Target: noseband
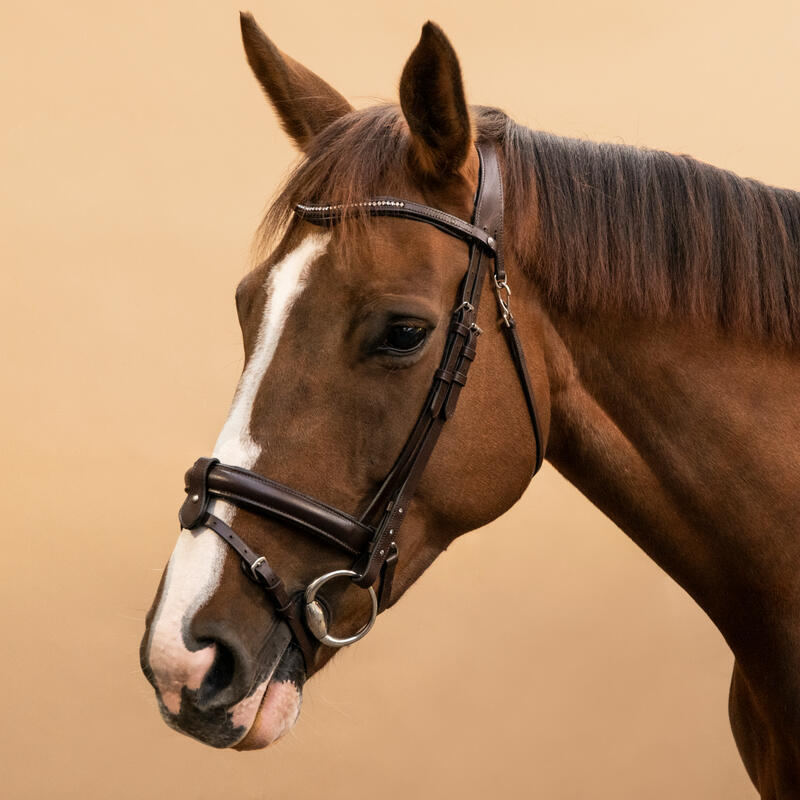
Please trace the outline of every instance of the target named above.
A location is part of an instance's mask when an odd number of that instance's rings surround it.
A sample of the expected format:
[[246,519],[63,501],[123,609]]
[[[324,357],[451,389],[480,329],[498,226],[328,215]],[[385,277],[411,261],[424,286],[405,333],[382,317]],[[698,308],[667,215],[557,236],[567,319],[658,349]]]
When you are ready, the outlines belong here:
[[[332,647],[346,646],[367,635],[378,613],[388,604],[398,556],[399,533],[420,478],[446,421],[451,418],[474,357],[480,329],[476,323],[487,260],[493,260],[492,279],[503,330],[524,394],[536,442],[535,474],[542,464],[543,448],[535,400],[521,344],[509,305],[510,294],[502,254],[503,228],[503,191],[498,159],[494,147],[478,144],[480,171],[472,223],[431,207],[392,197],[380,197],[349,206],[299,204],[294,210],[298,217],[312,224],[330,227],[347,215],[361,214],[404,218],[429,224],[469,244],[469,262],[452,315],[443,353],[421,412],[399,456],[360,520],[298,491],[243,468],[221,464],[217,459],[200,458],[186,474],[186,497],[178,516],[183,529],[206,527],[214,531],[237,552],[247,575],[263,586],[304,655],[307,675],[312,673],[317,641]],[[273,518],[314,535],[354,557],[352,569],[327,572],[310,583],[304,591],[290,597],[282,580],[272,570],[265,556],[252,551],[231,527],[207,509],[215,497],[262,516]],[[368,591],[373,606],[370,621],[353,635],[342,639],[330,635],[326,610],[316,596],[326,582],[346,578]]]

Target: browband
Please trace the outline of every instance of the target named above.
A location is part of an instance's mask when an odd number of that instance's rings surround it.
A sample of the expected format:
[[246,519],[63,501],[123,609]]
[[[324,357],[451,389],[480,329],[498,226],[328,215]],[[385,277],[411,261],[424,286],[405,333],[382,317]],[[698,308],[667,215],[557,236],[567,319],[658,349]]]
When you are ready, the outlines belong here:
[[477,242],[494,254],[497,245],[494,237],[486,230],[465,221],[460,218],[429,206],[392,197],[381,197],[346,206],[340,205],[321,205],[299,204],[294,207],[295,214],[302,219],[316,225],[331,226],[346,216],[381,216],[403,218],[427,223],[452,236],[468,242]]

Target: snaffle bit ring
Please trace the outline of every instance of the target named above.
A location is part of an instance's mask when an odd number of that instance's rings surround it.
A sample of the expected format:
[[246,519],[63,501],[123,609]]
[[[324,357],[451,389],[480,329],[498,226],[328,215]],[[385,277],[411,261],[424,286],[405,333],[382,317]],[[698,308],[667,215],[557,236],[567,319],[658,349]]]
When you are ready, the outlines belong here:
[[371,618],[361,629],[351,636],[342,638],[331,636],[328,632],[329,627],[321,604],[316,598],[317,593],[321,587],[332,579],[344,577],[353,578],[359,577],[359,573],[349,569],[340,569],[323,574],[311,582],[307,587],[304,594],[306,623],[312,634],[322,643],[330,647],[339,648],[349,645],[363,638],[372,628],[378,613],[378,603],[376,593],[372,587],[368,587],[372,605]]

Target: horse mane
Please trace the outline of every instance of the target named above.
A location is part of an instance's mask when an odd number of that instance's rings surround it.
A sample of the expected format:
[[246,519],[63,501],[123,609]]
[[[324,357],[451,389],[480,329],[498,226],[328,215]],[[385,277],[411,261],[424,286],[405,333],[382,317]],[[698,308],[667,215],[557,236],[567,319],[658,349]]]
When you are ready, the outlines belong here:
[[[506,245],[540,289],[545,306],[574,316],[600,311],[630,317],[710,321],[737,335],[795,345],[800,341],[800,193],[768,186],[684,156],[628,146],[571,139],[531,130],[518,124],[496,108],[472,108],[477,138],[497,143],[502,148],[506,206]],[[392,177],[403,173],[408,149],[408,131],[399,108],[390,104],[350,113],[324,130],[284,185],[261,225],[262,235],[291,225],[293,205],[305,201],[346,204],[394,191]]]

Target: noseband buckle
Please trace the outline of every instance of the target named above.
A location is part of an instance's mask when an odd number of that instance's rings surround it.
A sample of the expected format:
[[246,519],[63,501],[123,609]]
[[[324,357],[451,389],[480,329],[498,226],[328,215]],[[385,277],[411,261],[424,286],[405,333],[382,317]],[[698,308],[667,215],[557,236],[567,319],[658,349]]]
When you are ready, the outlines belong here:
[[255,581],[258,582],[261,580],[260,576],[257,570],[259,566],[267,561],[266,557],[262,555],[257,558],[251,563],[247,565],[252,576]]
[[341,569],[326,573],[318,577],[307,586],[304,595],[305,604],[304,608],[307,625],[312,634],[325,645],[336,648],[347,646],[363,638],[371,629],[376,619],[378,612],[378,602],[376,593],[372,587],[367,587],[372,605],[370,620],[358,631],[349,637],[340,638],[332,636],[328,633],[329,625],[321,604],[315,597],[322,586],[333,579],[342,577],[355,578],[361,577],[358,572],[346,569]]

